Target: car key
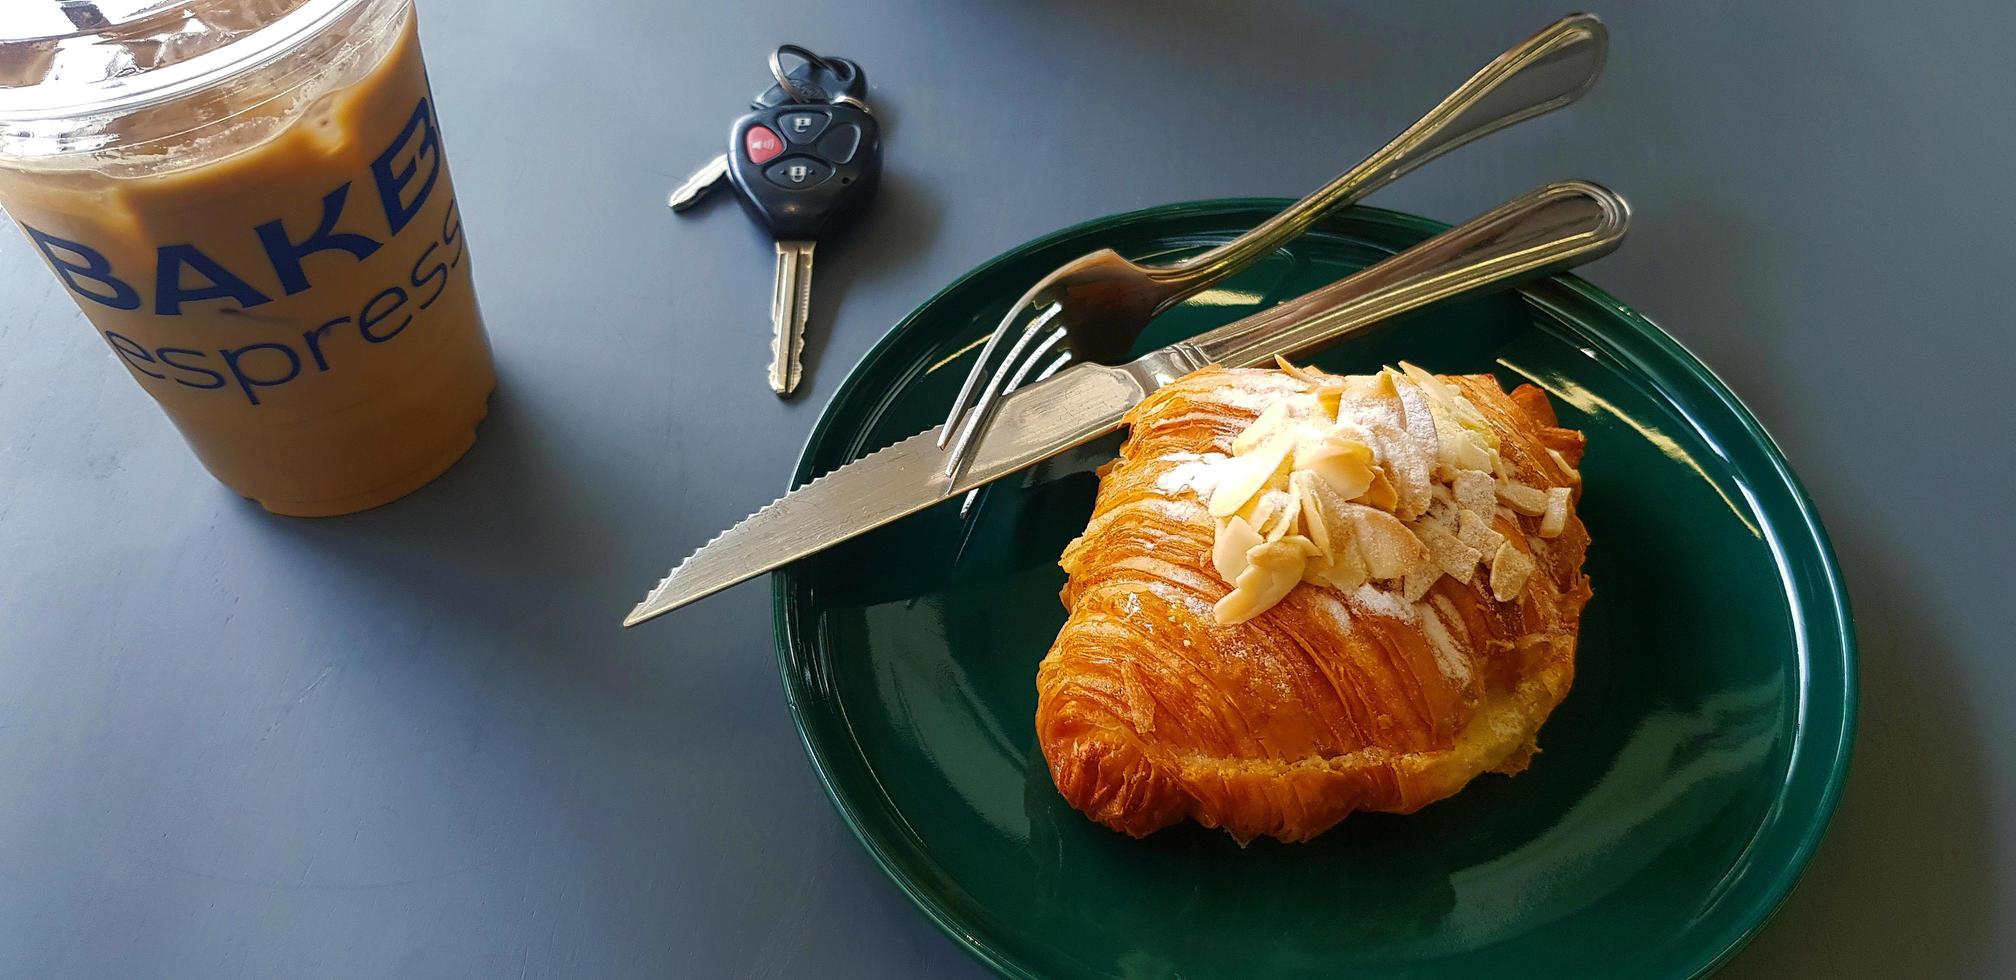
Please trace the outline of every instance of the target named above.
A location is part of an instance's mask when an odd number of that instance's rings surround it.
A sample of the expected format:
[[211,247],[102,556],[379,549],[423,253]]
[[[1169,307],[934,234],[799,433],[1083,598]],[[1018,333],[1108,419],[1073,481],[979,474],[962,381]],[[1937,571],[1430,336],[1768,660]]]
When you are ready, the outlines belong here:
[[[812,264],[816,241],[853,217],[872,195],[880,173],[879,129],[865,101],[865,74],[850,60],[821,57],[795,45],[782,45],[771,55],[770,66],[777,83],[754,99],[751,112],[738,119],[731,128],[729,152],[710,161],[672,193],[668,202],[676,211],[692,207],[725,177],[747,212],[771,231],[776,243],[776,266],[773,286],[770,385],[780,397],[794,392],[801,378],[803,338],[809,312]],[[780,61],[787,54],[804,62],[787,74]]]
[[[776,265],[772,306],[772,359],[768,375],[772,389],[782,396],[795,391],[801,377],[803,339],[809,314],[814,251],[818,237],[836,230],[866,202],[879,175],[879,134],[873,117],[858,98],[851,102],[789,101],[754,111],[738,120],[732,132],[728,177],[746,211],[771,230],[776,240]],[[805,100],[809,88],[791,87],[786,93]],[[857,67],[851,77],[861,78]]]

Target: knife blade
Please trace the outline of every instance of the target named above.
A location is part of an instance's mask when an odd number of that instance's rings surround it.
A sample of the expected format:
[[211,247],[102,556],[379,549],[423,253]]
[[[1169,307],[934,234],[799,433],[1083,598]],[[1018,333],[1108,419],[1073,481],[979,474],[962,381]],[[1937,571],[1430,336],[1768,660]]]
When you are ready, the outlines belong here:
[[1004,401],[971,465],[954,481],[943,475],[944,450],[937,447],[938,426],[849,463],[786,494],[708,542],[661,581],[623,621],[628,627],[926,508],[952,495],[1003,477],[1117,429],[1125,413],[1148,392],[1126,369],[1086,364],[1024,389]]
[[1127,411],[1159,387],[1204,366],[1249,367],[1319,348],[1384,319],[1448,297],[1551,273],[1606,254],[1620,244],[1630,219],[1624,199],[1593,183],[1568,181],[1543,187],[1333,284],[1119,367],[1082,363],[1004,398],[965,471],[947,479],[936,427],[858,459],[791,491],[709,541],[673,570],[623,619],[627,628],[1020,470],[1118,429]]

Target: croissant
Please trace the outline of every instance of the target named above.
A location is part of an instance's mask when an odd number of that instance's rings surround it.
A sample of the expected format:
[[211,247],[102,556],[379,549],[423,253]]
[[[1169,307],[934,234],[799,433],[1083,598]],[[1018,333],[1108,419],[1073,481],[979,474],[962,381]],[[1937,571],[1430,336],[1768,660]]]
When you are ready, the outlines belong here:
[[1039,667],[1036,731],[1055,784],[1067,802],[1100,824],[1139,838],[1187,818],[1228,832],[1242,844],[1264,835],[1289,843],[1314,838],[1356,810],[1407,813],[1454,794],[1482,772],[1518,774],[1537,751],[1536,732],[1571,688],[1579,616],[1592,591],[1581,569],[1589,537],[1574,511],[1583,436],[1560,426],[1544,392],[1527,385],[1507,394],[1491,376],[1435,376],[1408,365],[1367,376],[1331,375],[1282,363],[1283,370],[1204,369],[1166,386],[1133,408],[1121,455],[1105,467],[1088,528],[1064,551],[1066,623]]

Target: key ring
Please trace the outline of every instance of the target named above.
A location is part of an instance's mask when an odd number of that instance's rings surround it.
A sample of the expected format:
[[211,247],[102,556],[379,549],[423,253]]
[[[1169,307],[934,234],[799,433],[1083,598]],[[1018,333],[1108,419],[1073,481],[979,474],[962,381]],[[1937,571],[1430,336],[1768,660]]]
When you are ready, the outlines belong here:
[[801,94],[794,83],[783,69],[781,56],[788,53],[797,56],[815,69],[839,74],[833,65],[806,48],[793,44],[781,44],[769,56],[769,67],[780,88],[793,102],[802,104],[812,101]]

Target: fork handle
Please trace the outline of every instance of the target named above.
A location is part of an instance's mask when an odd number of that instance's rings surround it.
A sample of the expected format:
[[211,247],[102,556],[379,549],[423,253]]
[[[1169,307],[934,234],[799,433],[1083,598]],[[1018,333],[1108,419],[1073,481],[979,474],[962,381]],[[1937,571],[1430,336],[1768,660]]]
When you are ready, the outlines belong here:
[[1155,269],[1155,278],[1181,288],[1165,299],[1157,312],[1238,271],[1302,233],[1330,209],[1347,205],[1448,151],[1496,131],[1572,103],[1589,90],[1603,69],[1607,51],[1607,32],[1600,20],[1592,14],[1574,14],[1562,19],[1493,60],[1418,121],[1359,164],[1240,237],[1196,256]]

